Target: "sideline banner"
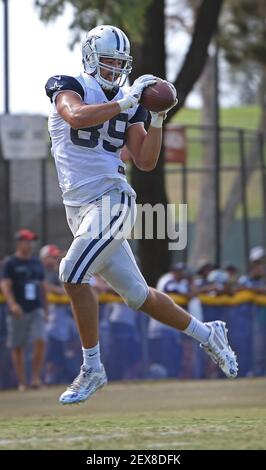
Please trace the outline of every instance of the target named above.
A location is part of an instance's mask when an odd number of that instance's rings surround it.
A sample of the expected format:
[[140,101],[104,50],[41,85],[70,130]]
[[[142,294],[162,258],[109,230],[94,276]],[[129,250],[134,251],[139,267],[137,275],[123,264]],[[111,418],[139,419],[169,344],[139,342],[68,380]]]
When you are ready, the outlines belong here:
[[5,114],[0,116],[0,136],[3,158],[7,160],[41,159],[45,159],[47,156],[47,146],[48,142],[47,135],[47,120],[45,116],[37,115],[19,115]]

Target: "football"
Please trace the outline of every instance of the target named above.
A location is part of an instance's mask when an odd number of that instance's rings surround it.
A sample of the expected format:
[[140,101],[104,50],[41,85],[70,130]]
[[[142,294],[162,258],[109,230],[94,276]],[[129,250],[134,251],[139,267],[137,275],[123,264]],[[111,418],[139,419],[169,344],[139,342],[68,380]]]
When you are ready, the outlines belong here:
[[147,110],[155,112],[159,112],[164,111],[173,106],[176,99],[176,95],[175,91],[168,82],[156,77],[157,83],[153,85],[149,86],[144,89],[141,97],[140,102]]

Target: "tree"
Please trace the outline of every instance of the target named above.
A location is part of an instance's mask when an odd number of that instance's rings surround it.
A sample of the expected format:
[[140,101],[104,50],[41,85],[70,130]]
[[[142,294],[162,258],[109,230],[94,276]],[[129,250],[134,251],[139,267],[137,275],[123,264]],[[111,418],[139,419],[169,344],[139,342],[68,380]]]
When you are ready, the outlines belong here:
[[[260,80],[258,98],[258,102],[261,109],[261,115],[258,132],[265,133],[266,125],[266,24],[265,20],[266,14],[266,4],[264,0],[242,0],[240,3],[235,0],[227,0],[224,21],[223,33],[220,39],[221,46],[225,51],[226,57],[229,63],[237,67],[250,65],[257,71],[257,75]],[[225,239],[226,234],[234,218],[238,206],[241,201],[241,192],[240,175],[238,175],[233,182],[223,214],[223,239]],[[253,173],[255,165],[259,162],[259,157],[258,142],[253,142],[246,160],[247,173],[246,178],[247,185]]]
[[146,19],[145,12],[153,0],[136,0],[132,1],[116,0],[82,0],[78,1],[70,0],[35,0],[35,4],[39,12],[40,19],[46,23],[51,21],[62,15],[66,6],[69,5],[73,8],[73,20],[69,27],[72,32],[71,46],[80,41],[81,33],[87,32],[98,24],[114,24],[119,27],[128,32],[133,41],[139,43],[142,39],[142,35],[145,28],[145,23]]
[[[176,108],[172,109],[168,114],[166,122],[170,120],[177,110],[181,109],[184,105],[186,98],[203,71],[208,54],[208,47],[212,37],[216,30],[218,17],[221,9],[222,1],[204,0],[196,11],[196,18],[191,43],[186,55],[182,66],[174,83],[177,91],[179,102]],[[162,21],[163,13],[162,3],[155,0],[147,10],[147,16],[149,22],[144,33],[144,40],[135,57],[140,59],[136,61],[138,66],[135,72],[137,76],[148,72],[165,77],[165,53],[163,45],[165,31],[165,22]],[[143,204],[150,203],[154,205],[160,203],[167,204],[164,180],[164,166],[163,154],[161,154],[156,169],[149,173],[144,173],[133,167],[133,183],[138,195],[138,201]],[[154,283],[162,272],[166,272],[169,266],[170,256],[167,240],[157,240],[155,235],[154,240],[141,240],[139,246],[140,255],[144,273],[150,283]]]
[[[200,180],[199,197],[197,218],[195,222],[195,234],[193,246],[189,257],[189,261],[192,266],[196,266],[204,260],[215,260],[215,229],[214,225],[215,215],[215,180],[213,172],[207,171],[202,173]],[[214,57],[210,57],[201,78],[200,83],[200,87],[202,99],[201,123],[203,127],[201,138],[202,138],[202,168],[213,168],[214,154],[213,155],[214,141],[214,132],[207,127],[213,124],[214,120],[214,108],[213,103],[215,98],[214,94],[215,92],[213,84],[214,82]]]
[[[133,40],[133,52],[135,60],[135,66],[132,79],[147,72],[165,78],[165,60],[166,54],[164,42],[165,34],[165,2],[156,0],[137,0],[133,2],[118,0],[83,0],[76,2],[69,0],[36,0],[35,3],[39,10],[41,17],[44,21],[49,21],[61,14],[66,4],[72,5],[74,12],[74,20],[70,26],[74,33],[73,41],[77,41],[77,35],[82,30],[87,30],[98,22],[113,23],[125,30]],[[208,47],[212,37],[216,30],[217,23],[223,0],[202,0],[199,4],[192,39],[182,67],[174,83],[177,90],[179,102],[177,110],[183,106],[187,97],[203,70],[208,53]],[[162,203],[166,206],[167,200],[164,181],[164,170],[163,154],[161,153],[156,169],[149,173],[144,173],[133,167],[132,175],[133,185],[138,194],[138,203],[144,204],[148,202],[152,204]],[[154,233],[154,240],[141,240],[139,246],[143,272],[149,283],[153,285],[161,274],[168,269],[170,260],[167,240],[156,240],[156,233]],[[169,112],[166,122],[170,120],[176,109]],[[191,1],[187,3],[198,4]]]
[[[266,76],[265,72],[266,50],[266,28],[265,24],[266,4],[259,0],[245,0],[241,2],[233,0],[226,0],[220,20],[219,36],[218,41],[220,49],[230,66],[232,73],[241,72],[245,79],[244,93],[246,102],[259,89],[261,111],[261,118],[258,131],[263,132],[266,127],[266,106],[265,102],[266,90]],[[206,172],[201,179],[201,187],[199,195],[199,206],[194,243],[190,258],[192,265],[202,258],[214,260],[214,230],[213,223],[215,211],[214,200],[214,176],[212,172]],[[238,174],[233,181],[221,216],[222,242],[224,242],[233,220],[238,206],[242,199],[241,180],[241,174]],[[212,57],[210,59],[201,80],[201,87],[203,104],[202,125],[211,125],[214,121],[212,110],[214,97],[213,95],[214,85]],[[259,163],[259,155],[258,142],[254,142],[250,148],[246,160],[246,185],[252,176],[255,165]],[[204,167],[213,167],[213,138],[210,132],[206,131],[207,134],[203,140],[203,150],[202,163]],[[245,83],[252,69],[252,83]]]
[[227,59],[231,64],[240,64],[250,60],[265,65],[266,59],[266,25],[265,21],[266,11],[266,4],[264,0],[243,0],[240,2],[237,0],[226,0],[224,14],[222,18],[222,33],[220,36],[220,44],[225,51]]

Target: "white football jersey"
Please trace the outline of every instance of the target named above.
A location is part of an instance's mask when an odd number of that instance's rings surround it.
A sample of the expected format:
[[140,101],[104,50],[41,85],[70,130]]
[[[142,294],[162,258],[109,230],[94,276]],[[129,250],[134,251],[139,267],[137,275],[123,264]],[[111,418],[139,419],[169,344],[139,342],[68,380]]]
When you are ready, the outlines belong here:
[[78,206],[86,204],[94,200],[110,190],[117,189],[135,195],[134,191],[127,182],[125,166],[121,159],[121,150],[125,142],[125,134],[128,127],[137,123],[144,123],[147,117],[147,111],[140,105],[120,113],[108,121],[96,126],[82,129],[74,129],[58,114],[55,104],[55,97],[62,91],[70,90],[78,93],[86,104],[98,104],[115,101],[123,98],[124,94],[123,90],[119,88],[108,98],[96,80],[90,75],[83,73],[77,77],[61,76],[50,77],[46,85],[46,92],[52,103],[52,107],[49,117],[48,126],[52,144],[52,154],[55,160],[60,187],[62,191],[64,204],[71,206]]

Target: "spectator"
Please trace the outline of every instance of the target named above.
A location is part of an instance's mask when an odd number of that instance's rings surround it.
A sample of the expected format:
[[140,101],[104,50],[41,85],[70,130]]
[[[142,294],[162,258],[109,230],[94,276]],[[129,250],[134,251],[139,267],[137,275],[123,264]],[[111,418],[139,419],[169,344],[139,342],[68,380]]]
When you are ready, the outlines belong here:
[[239,278],[238,282],[241,287],[246,289],[250,289],[256,293],[261,294],[266,294],[266,270],[263,258],[260,258],[250,262],[248,271],[248,275],[244,275]]
[[[70,334],[70,330],[71,314],[67,305],[59,305],[49,302],[48,309],[48,317],[46,325],[47,345],[44,378],[46,384],[62,383],[68,380],[66,354],[67,348],[67,344]],[[66,295],[59,279],[58,270],[61,252],[56,245],[46,245],[41,248],[39,255],[44,268],[45,278],[45,288],[47,294]]]
[[233,283],[237,282],[238,274],[238,267],[234,265],[229,263],[230,264],[226,264],[224,269],[227,273],[229,277],[229,281]]
[[137,328],[137,319],[138,313],[123,303],[113,303],[111,309],[109,318],[110,324],[111,342],[109,356],[110,356],[109,367],[109,375],[111,380],[118,380],[133,379],[137,378],[140,365],[141,354],[140,345]]
[[8,333],[8,345],[11,349],[12,358],[17,376],[18,380],[18,390],[26,390],[25,350],[31,338],[33,342],[33,354],[31,384],[32,388],[38,388],[41,384],[40,376],[44,357],[44,339],[45,335],[44,328],[46,301],[46,297],[44,291],[44,272],[43,267],[38,258],[32,256],[33,246],[33,241],[38,238],[36,234],[24,228],[15,234],[16,246],[16,250],[14,255],[12,255],[5,260],[3,270],[3,278],[1,282],[2,290],[5,296],[8,309],[7,323]]
[[47,341],[47,346],[44,378],[46,384],[64,383],[72,379],[76,372],[75,368],[72,363],[73,363],[72,344],[75,340],[77,336],[75,325],[69,305],[62,305],[49,303],[48,314],[48,319],[46,327]]
[[238,289],[238,267],[232,264],[227,264],[224,269],[228,276],[228,288],[229,292],[227,293],[234,294]]
[[248,274],[240,277],[238,281],[239,285],[243,288],[250,289],[257,293],[266,294],[266,265],[265,261],[266,259],[265,250],[260,246],[256,246],[251,249],[249,255],[249,263]]
[[[182,342],[180,332],[151,318],[148,325],[148,334],[150,357],[150,364],[159,364],[165,368],[168,377],[179,377],[181,372],[181,360]],[[187,267],[182,263],[177,263],[173,265],[172,264],[170,272],[164,275],[158,280],[157,289],[168,294],[176,294],[190,296],[190,284],[187,278]]]
[[[101,348],[101,353],[102,361],[108,373],[109,371],[110,358],[111,340],[111,325],[109,319],[112,308],[112,303],[108,302],[108,303],[104,302],[103,304],[100,300],[99,307],[99,332]],[[114,293],[114,292],[110,285],[105,282],[100,276],[96,274],[96,275],[91,278],[90,283],[95,292],[99,297],[103,294],[110,293]]]
[[159,280],[157,285],[157,289],[164,292],[169,293],[175,293],[187,295],[189,290],[189,282],[187,278],[187,268],[185,264],[181,262],[171,265],[170,272],[162,276]]
[[212,292],[215,286],[209,281],[208,277],[211,272],[216,269],[217,269],[217,266],[212,263],[208,261],[204,262],[202,262],[199,266],[197,272],[197,277],[194,281],[195,294],[198,294],[196,295]]
[[207,281],[209,284],[209,295],[213,295],[213,296],[225,294],[231,293],[230,292],[229,284],[230,286],[229,277],[229,273],[226,271],[222,269],[214,269],[209,273],[207,277]]
[[[12,367],[10,354],[6,344],[7,331],[6,320],[6,310],[1,290],[0,288],[0,390],[4,388],[9,388],[13,386],[15,382],[14,372]],[[0,257],[0,282],[3,275],[3,266],[4,258]]]
[[40,253],[40,258],[42,262],[44,267],[45,279],[45,284],[46,292],[54,294],[62,295],[66,294],[59,279],[58,271],[61,252],[56,245],[46,245],[41,248]]
[[259,261],[263,263],[264,261],[265,263],[266,255],[264,248],[260,246],[254,246],[250,251],[249,256],[249,260],[251,263],[254,262]]
[[1,255],[0,257],[0,280],[2,279],[3,273],[4,259]]
[[204,261],[199,264],[197,271],[198,276],[202,283],[203,284],[208,281],[207,280],[208,275],[212,270],[217,268],[218,267],[211,262],[209,261]]

